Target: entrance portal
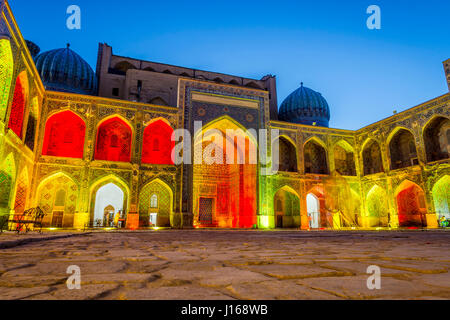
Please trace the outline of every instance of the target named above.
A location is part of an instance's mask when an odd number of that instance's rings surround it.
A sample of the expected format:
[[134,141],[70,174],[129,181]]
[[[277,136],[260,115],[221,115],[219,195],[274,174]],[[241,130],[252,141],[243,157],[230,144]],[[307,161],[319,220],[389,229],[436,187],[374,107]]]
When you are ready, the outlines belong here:
[[256,225],[257,191],[257,158],[256,143],[253,136],[230,118],[226,117],[214,122],[196,134],[194,146],[193,190],[194,224],[199,227],[246,228],[251,228]]
[[124,194],[122,190],[118,186],[113,183],[110,183],[100,188],[97,192],[95,201],[94,224],[95,226],[112,227],[115,225],[116,216],[118,213],[123,211],[124,203]]

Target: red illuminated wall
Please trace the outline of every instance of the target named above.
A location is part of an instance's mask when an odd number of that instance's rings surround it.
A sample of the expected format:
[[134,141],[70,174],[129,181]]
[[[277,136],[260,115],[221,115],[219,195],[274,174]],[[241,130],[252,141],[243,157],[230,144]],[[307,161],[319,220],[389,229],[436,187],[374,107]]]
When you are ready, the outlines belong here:
[[[212,218],[211,222],[201,219],[205,214],[199,204],[198,207],[198,217],[197,227],[204,227],[243,228],[251,228],[257,224],[256,207],[257,209],[257,165],[249,164],[250,141],[246,137],[245,154],[245,164],[229,164],[226,155],[227,151],[219,146],[215,146],[221,149],[224,156],[224,164],[218,164],[208,165],[204,163],[194,168],[194,180],[203,185],[208,185],[210,189],[198,195],[198,198],[215,198]],[[233,152],[236,160],[243,146],[238,147],[235,144]],[[203,150],[210,144],[204,143]],[[210,186],[215,186],[211,190]]]
[[161,120],[158,120],[145,128],[143,138],[143,142],[142,163],[147,164],[174,164],[171,157],[175,142],[171,141],[173,130],[168,124]]
[[402,227],[421,227],[426,225],[425,216],[426,212],[425,201],[423,192],[420,188],[415,185],[411,185],[398,193],[397,198],[398,211],[399,225]]
[[251,228],[257,224],[256,217],[256,165],[240,165],[240,197],[239,220],[239,228]]
[[65,111],[52,116],[48,120],[46,124],[44,141],[42,154],[44,155],[74,158],[83,158],[86,126],[82,119],[71,111]]
[[14,94],[9,122],[8,127],[20,137],[22,137],[22,131],[24,114],[26,99],[25,94],[25,90],[24,85],[19,76],[16,81],[15,89]]
[[95,160],[104,160],[110,161],[131,162],[131,153],[132,131],[129,125],[124,121],[117,117],[108,120],[101,124],[97,133],[97,142],[95,156]]

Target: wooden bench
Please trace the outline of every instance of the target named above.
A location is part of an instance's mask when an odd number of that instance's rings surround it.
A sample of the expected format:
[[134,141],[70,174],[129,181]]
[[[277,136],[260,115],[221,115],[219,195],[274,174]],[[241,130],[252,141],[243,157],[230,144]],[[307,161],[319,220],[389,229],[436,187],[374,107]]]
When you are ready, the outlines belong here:
[[45,218],[45,213],[38,207],[36,208],[32,208],[27,210],[22,214],[16,215],[11,219],[7,216],[3,217],[0,221],[0,234],[5,229],[19,233],[24,230],[27,234],[31,230],[38,230],[39,233],[42,233],[42,223],[44,216]]

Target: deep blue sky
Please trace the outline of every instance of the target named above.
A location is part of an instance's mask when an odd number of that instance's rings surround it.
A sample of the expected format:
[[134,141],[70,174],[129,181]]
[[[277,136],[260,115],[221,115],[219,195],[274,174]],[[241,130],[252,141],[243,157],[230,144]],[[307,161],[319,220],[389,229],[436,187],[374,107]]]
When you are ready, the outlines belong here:
[[[95,71],[98,43],[105,42],[112,46],[113,54],[259,79],[269,73],[277,76],[279,105],[303,81],[306,86],[322,93],[331,107],[331,127],[357,129],[391,115],[393,110],[401,111],[448,92],[442,62],[450,57],[450,18],[450,0],[407,0],[339,1],[335,0],[255,1],[174,0],[170,1],[137,0],[133,1],[105,0],[54,0],[50,1],[10,0],[10,4],[25,38],[36,42],[43,51],[63,47],[69,41],[72,48],[88,61]],[[72,4],[80,6],[82,13],[82,30],[72,32],[66,28],[66,8]],[[370,31],[366,26],[366,8],[372,4],[380,5],[382,14],[382,29]]]

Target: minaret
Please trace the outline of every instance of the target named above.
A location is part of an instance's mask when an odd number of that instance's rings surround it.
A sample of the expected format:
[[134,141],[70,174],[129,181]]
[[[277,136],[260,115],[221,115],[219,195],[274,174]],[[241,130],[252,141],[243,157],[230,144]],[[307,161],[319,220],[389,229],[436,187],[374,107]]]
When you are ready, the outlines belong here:
[[449,59],[443,62],[443,64],[445,73],[448,86],[450,92],[450,59]]

